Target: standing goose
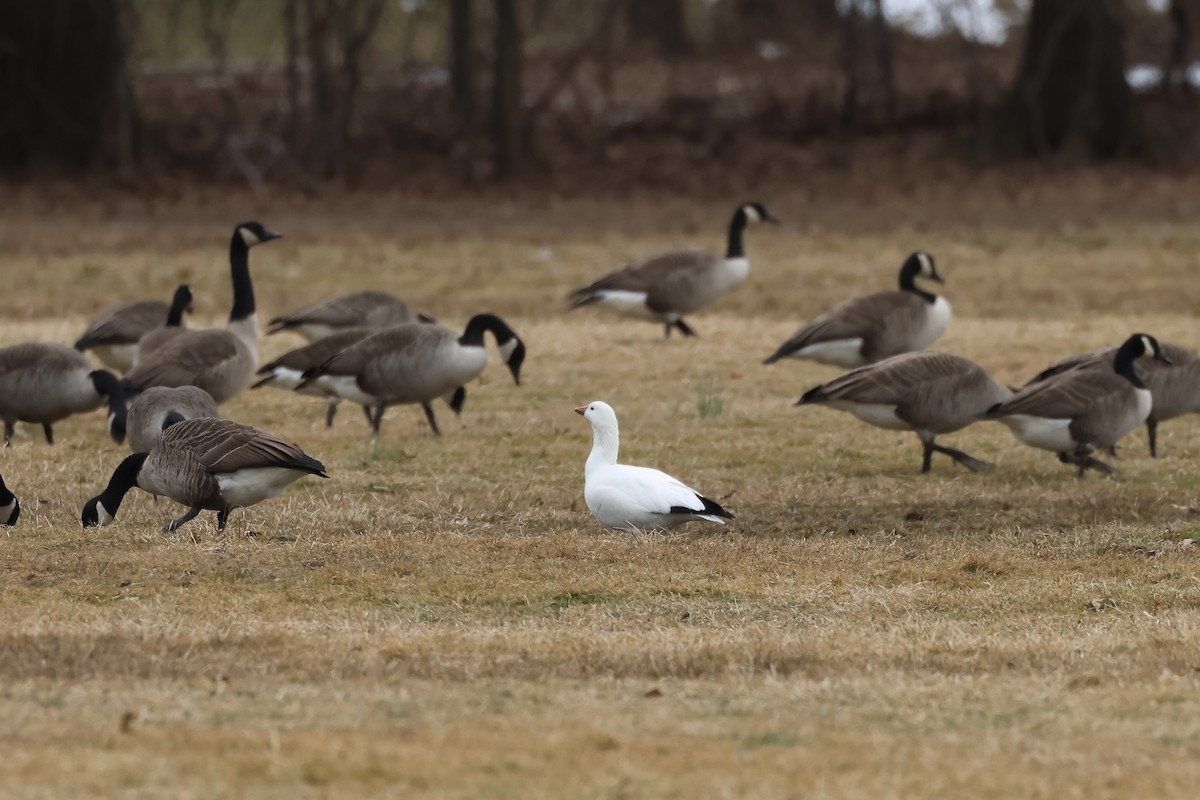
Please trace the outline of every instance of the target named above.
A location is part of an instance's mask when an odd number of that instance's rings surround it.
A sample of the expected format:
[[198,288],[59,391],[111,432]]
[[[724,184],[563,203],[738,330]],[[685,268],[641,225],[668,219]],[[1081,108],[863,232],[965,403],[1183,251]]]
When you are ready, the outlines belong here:
[[[251,389],[269,386],[287,390],[296,390],[303,380],[303,374],[307,371],[319,367],[350,346],[377,332],[369,328],[349,328],[332,334],[290,351],[260,368],[257,373],[261,378],[252,385]],[[332,377],[321,375],[305,385],[301,393],[327,399],[326,426],[331,427],[341,398],[330,384]],[[363,405],[369,423],[373,423],[372,406]]]
[[181,284],[176,290],[166,317],[165,323],[147,332],[138,340],[135,355],[134,364],[148,356],[174,337],[186,330],[183,326],[183,314],[192,310],[193,295],[189,285]]
[[187,513],[165,526],[165,531],[174,531],[204,510],[217,510],[218,531],[224,529],[232,508],[248,507],[276,495],[291,483],[308,474],[328,478],[321,463],[307,455],[296,446],[247,425],[217,418],[202,418],[175,422],[164,430],[158,443],[149,453],[135,453],[125,458],[113,473],[105,490],[85,504],[82,513],[82,527],[104,526],[113,522],[125,495],[135,486],[156,496],[165,496],[189,508]]
[[0,477],[0,527],[12,526],[16,525],[19,519],[21,510],[19,501],[16,497],[6,485],[1,475]]
[[965,428],[996,404],[1013,394],[1011,390],[992,379],[985,370],[965,358],[940,352],[919,352],[898,355],[877,363],[858,368],[805,393],[795,405],[823,403],[833,408],[848,411],[863,421],[880,428],[916,432],[924,447],[922,473],[930,472],[932,454],[940,451],[974,472],[988,468],[990,464],[971,457],[962,451],[936,444],[936,436]]
[[1171,363],[1155,338],[1147,334],[1135,333],[1118,348],[1107,369],[1073,369],[1041,382],[1025,386],[1011,397],[989,409],[984,418],[997,419],[1010,428],[1018,439],[1028,445],[1057,452],[1062,463],[1076,464],[1081,478],[1088,467],[1111,475],[1116,469],[1090,455],[1098,448],[1113,452],[1118,441],[1151,414],[1152,394],[1134,369],[1134,362],[1146,356],[1167,364]]
[[93,370],[85,354],[57,343],[23,343],[0,348],[0,416],[4,421],[4,439],[6,445],[10,443],[16,422],[38,423],[42,425],[46,441],[53,445],[52,425],[69,416],[94,410],[106,402],[109,408],[108,431],[117,444],[124,442],[126,425],[125,395],[117,378],[107,370]]
[[125,376],[123,383],[128,393],[133,394],[152,386],[174,387],[192,385],[206,390],[219,405],[232,398],[252,381],[258,358],[256,307],[248,260],[249,247],[281,237],[256,221],[237,225],[231,238],[230,257],[233,302],[230,317],[224,328],[182,332],[146,356]]
[[525,346],[505,322],[492,314],[478,314],[470,320],[461,336],[440,325],[409,323],[380,331],[347,348],[318,367],[306,371],[297,390],[303,390],[324,375],[328,389],[344,399],[375,409],[372,421],[373,437],[377,439],[384,410],[390,405],[420,403],[434,434],[441,435],[430,403],[441,396],[459,414],[465,395],[464,385],[478,376],[487,364],[484,333],[491,332],[515,382],[519,385],[519,371],[525,356]]
[[129,372],[136,360],[139,340],[149,331],[162,326],[170,310],[169,304],[159,300],[142,300],[138,301],[122,301],[101,310],[89,323],[83,334],[74,344],[74,348],[82,352],[91,349],[103,364],[122,373]]
[[159,441],[168,418],[174,421],[203,418],[214,418],[220,416],[216,403],[208,393],[194,386],[177,387],[152,387],[139,394],[129,406],[127,425],[128,441],[131,451],[137,453],[149,452]]
[[569,298],[571,310],[596,303],[608,306],[623,314],[663,324],[668,339],[673,326],[687,336],[695,336],[694,331],[681,319],[684,315],[700,310],[745,281],[749,274],[750,264],[743,247],[743,231],[748,224],[764,222],[779,223],[761,203],[751,202],[738,206],[730,221],[726,253],[723,258],[709,252],[696,250],[669,251],[626,266],[572,292]]
[[593,430],[593,446],[585,465],[585,501],[592,514],[606,527],[633,533],[651,530],[667,530],[692,521],[702,520],[724,525],[723,519],[732,519],[733,515],[712,500],[702,495],[673,477],[656,469],[618,464],[619,434],[617,418],[613,409],[605,402],[595,401],[574,410],[590,422]]
[[[1169,366],[1156,359],[1136,361],[1138,374],[1150,391],[1152,398],[1152,408],[1146,423],[1150,455],[1157,458],[1157,428],[1159,423],[1190,413],[1200,412],[1200,359],[1194,351],[1167,342],[1159,342],[1160,351],[1170,360]],[[1047,380],[1075,368],[1108,370],[1117,351],[1116,346],[1103,349],[1065,359],[1048,367],[1029,381],[1027,386]]]
[[898,354],[925,349],[943,334],[951,319],[951,308],[945,298],[921,289],[914,282],[919,276],[944,284],[931,255],[919,251],[910,255],[900,269],[898,290],[861,295],[836,305],[799,330],[763,362],[771,364],[784,358],[805,358],[828,364],[849,368],[860,367]]
[[376,291],[359,291],[325,300],[270,320],[265,334],[270,335],[283,331],[293,330],[313,342],[344,330],[363,327],[374,329],[381,329],[410,322],[434,322],[432,318],[414,311],[402,300],[387,293]]

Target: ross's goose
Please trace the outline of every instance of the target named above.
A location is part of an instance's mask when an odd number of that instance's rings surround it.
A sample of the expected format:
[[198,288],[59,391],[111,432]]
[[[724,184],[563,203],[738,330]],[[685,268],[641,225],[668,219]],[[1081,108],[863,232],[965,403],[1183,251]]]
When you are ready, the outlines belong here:
[[618,464],[619,437],[617,420],[614,410],[605,402],[595,401],[574,410],[592,424],[594,444],[585,466],[585,500],[590,511],[606,527],[634,533],[658,529],[670,529],[690,521],[704,520],[724,525],[723,518],[732,519],[732,515],[715,502],[701,495],[675,478],[656,469]]

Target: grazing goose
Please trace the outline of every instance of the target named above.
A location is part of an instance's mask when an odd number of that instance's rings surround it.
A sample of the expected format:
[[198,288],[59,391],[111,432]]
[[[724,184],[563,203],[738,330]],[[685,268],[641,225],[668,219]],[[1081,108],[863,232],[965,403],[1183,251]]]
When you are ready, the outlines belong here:
[[848,411],[867,423],[884,429],[915,431],[923,444],[922,473],[930,472],[932,454],[940,451],[974,472],[988,468],[990,464],[971,457],[962,451],[936,444],[936,436],[965,428],[996,404],[1013,394],[1011,390],[993,380],[984,369],[964,358],[940,352],[919,352],[898,355],[877,363],[863,366],[810,390],[795,405],[823,403],[837,409]]
[[223,328],[184,332],[175,336],[155,351],[139,359],[138,363],[125,377],[123,383],[128,393],[133,394],[151,386],[175,387],[193,385],[206,390],[219,405],[232,398],[252,381],[257,364],[257,315],[248,259],[249,247],[281,237],[255,221],[237,225],[231,238],[230,257],[233,302],[229,320]]
[[[367,328],[349,328],[335,333],[288,352],[260,368],[257,373],[261,378],[249,388],[256,389],[265,386],[271,386],[287,390],[295,390],[300,386],[305,372],[320,366],[350,346],[378,331]],[[330,384],[332,377],[321,375],[303,387],[302,393],[327,399],[326,426],[331,427],[341,398]],[[369,424],[373,423],[372,406],[363,406]]]
[[605,402],[595,401],[574,410],[590,422],[593,430],[593,446],[585,465],[585,500],[589,510],[606,527],[633,533],[651,530],[667,530],[692,521],[702,520],[724,525],[723,519],[733,519],[733,515],[717,504],[671,476],[656,469],[618,464],[619,435],[617,418],[613,409]]
[[177,387],[151,387],[137,396],[129,406],[127,424],[128,442],[132,452],[149,452],[158,442],[164,429],[164,423],[169,417],[174,421],[203,418],[214,418],[220,415],[216,404],[208,393],[194,386]]
[[623,314],[664,324],[666,338],[675,327],[686,336],[695,336],[694,331],[681,319],[684,315],[700,310],[746,280],[751,266],[743,249],[743,233],[747,224],[764,222],[779,223],[760,202],[742,204],[734,211],[729,228],[726,255],[722,258],[706,251],[692,250],[669,251],[626,266],[584,287],[574,290],[569,297],[571,310],[593,304],[606,305]]
[[[1157,428],[1159,423],[1190,413],[1200,412],[1200,359],[1195,352],[1170,343],[1159,342],[1160,351],[1171,361],[1169,366],[1156,359],[1140,360],[1135,364],[1139,376],[1150,390],[1152,398],[1152,409],[1146,421],[1150,455],[1157,458]],[[1103,349],[1065,359],[1048,367],[1028,382],[1027,386],[1047,380],[1075,368],[1108,370],[1117,351],[1116,346]]]
[[1076,464],[1080,477],[1089,467],[1110,475],[1117,470],[1090,455],[1098,448],[1114,452],[1117,442],[1132,429],[1147,419],[1152,410],[1152,394],[1134,369],[1134,362],[1146,356],[1167,364],[1171,363],[1155,338],[1147,334],[1135,333],[1118,348],[1107,369],[1073,369],[1038,383],[1025,386],[1011,397],[989,409],[984,418],[997,419],[1010,428],[1018,439],[1028,445],[1057,452],[1062,463]]
[[1,475],[0,478],[0,527],[13,526],[18,522],[21,510],[19,501],[16,497],[6,485]]
[[318,367],[306,371],[297,390],[303,390],[324,376],[327,388],[342,398],[375,409],[372,421],[373,439],[377,439],[384,410],[391,405],[420,403],[434,434],[441,435],[430,403],[442,396],[458,414],[465,398],[464,385],[478,376],[487,364],[484,333],[491,332],[515,382],[519,385],[519,371],[525,356],[525,346],[505,322],[492,314],[478,314],[470,320],[461,336],[438,324],[409,323],[380,331],[347,348]]
[[93,350],[98,358],[105,366],[123,373],[131,369],[136,359],[138,342],[144,334],[162,325],[170,309],[169,304],[160,300],[120,301],[103,309],[94,316],[81,336],[74,344],[74,348],[79,351]]
[[176,290],[164,324],[148,331],[138,340],[135,355],[134,366],[140,360],[147,357],[167,342],[184,331],[183,320],[183,314],[192,309],[193,297],[190,287],[186,284],[181,284]]
[[849,368],[870,364],[895,355],[924,349],[942,335],[951,320],[951,308],[945,298],[918,288],[914,280],[920,276],[943,284],[932,256],[924,252],[915,252],[901,265],[898,290],[862,295],[840,303],[822,314],[796,332],[763,363],[770,364],[785,358],[805,358],[828,364]]
[[6,445],[10,443],[16,422],[41,423],[47,443],[53,444],[52,425],[69,416],[94,410],[106,402],[109,408],[108,431],[117,444],[124,442],[126,425],[125,395],[117,378],[107,370],[93,370],[85,354],[57,343],[23,343],[0,348],[0,416],[4,421],[4,439]]
[[126,457],[116,469],[104,491],[87,502],[82,511],[82,527],[104,526],[113,522],[125,495],[135,486],[153,495],[167,497],[190,508],[187,513],[165,526],[164,531],[174,531],[204,510],[217,510],[218,530],[224,529],[230,512],[234,508],[250,506],[276,495],[292,482],[307,475],[329,478],[322,464],[304,453],[296,446],[247,425],[219,418],[202,418],[172,422],[169,418],[158,443],[149,453],[136,453]]
[[402,300],[392,295],[377,291],[360,291],[335,297],[270,320],[266,331],[267,335],[294,329],[312,343],[343,330],[362,327],[380,329],[410,322],[434,322],[432,318],[414,311]]

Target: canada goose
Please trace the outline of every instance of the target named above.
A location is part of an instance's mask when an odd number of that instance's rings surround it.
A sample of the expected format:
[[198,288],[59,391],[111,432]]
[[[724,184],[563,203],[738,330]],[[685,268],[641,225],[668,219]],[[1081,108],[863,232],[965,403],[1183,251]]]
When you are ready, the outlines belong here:
[[[304,372],[320,366],[347,348],[378,331],[367,328],[349,328],[335,333],[288,352],[260,368],[256,374],[263,376],[252,385],[251,389],[269,386],[295,391],[302,381]],[[331,427],[341,398],[328,383],[332,379],[328,376],[319,376],[303,387],[302,393],[327,399],[326,426]],[[372,406],[363,406],[369,424],[373,424]]]
[[590,422],[593,430],[593,446],[585,464],[585,501],[592,514],[606,527],[633,533],[651,530],[665,530],[693,521],[702,520],[724,525],[723,518],[732,519],[733,515],[716,503],[673,477],[656,469],[618,464],[619,434],[617,418],[613,409],[605,402],[595,401],[574,410]]
[[860,367],[810,390],[802,396],[796,405],[823,403],[833,408],[848,411],[868,424],[891,430],[907,430],[916,432],[924,447],[922,473],[930,472],[932,454],[940,451],[974,472],[989,468],[991,464],[971,457],[962,451],[936,444],[936,436],[965,428],[991,407],[1012,394],[1011,390],[992,379],[985,370],[968,359],[940,352],[918,352],[898,355],[876,363]]
[[[1152,406],[1150,414],[1146,421],[1150,455],[1157,458],[1157,428],[1159,423],[1183,415],[1200,411],[1200,359],[1195,352],[1174,344],[1159,342],[1160,351],[1171,361],[1169,366],[1155,359],[1138,359],[1134,368],[1151,392]],[[1103,349],[1065,359],[1048,367],[1028,382],[1027,386],[1052,378],[1074,368],[1109,369],[1117,350],[1116,346]]]
[[53,444],[53,424],[74,414],[93,410],[108,401],[108,429],[113,440],[119,444],[124,441],[126,424],[125,396],[117,377],[105,370],[93,370],[85,354],[57,343],[23,343],[0,348],[0,416],[4,421],[4,437],[6,445],[10,443],[16,422],[41,423],[47,443]]
[[5,484],[2,476],[0,476],[0,527],[13,526],[18,522],[21,510],[19,500]]
[[1057,452],[1061,462],[1077,465],[1079,477],[1090,467],[1110,475],[1116,471],[1111,466],[1091,456],[1096,447],[1113,452],[1118,441],[1132,429],[1147,419],[1152,410],[1152,394],[1134,369],[1134,362],[1146,355],[1169,365],[1170,360],[1162,351],[1156,339],[1148,334],[1135,333],[1118,348],[1110,363],[1112,369],[1073,369],[1041,382],[1025,386],[1011,397],[989,409],[984,418],[997,419],[1010,428],[1018,439],[1028,445]]
[[188,507],[190,511],[165,526],[165,531],[174,531],[204,510],[217,510],[218,530],[224,529],[230,512],[234,508],[250,506],[276,495],[292,482],[308,474],[328,479],[322,464],[304,453],[296,446],[247,425],[219,418],[201,418],[174,422],[164,430],[158,443],[149,453],[135,453],[125,458],[113,473],[105,490],[85,504],[82,513],[82,527],[104,526],[112,523],[127,492],[136,486],[153,495],[165,496]]
[[730,222],[726,253],[723,259],[709,252],[696,250],[669,251],[628,265],[570,293],[570,310],[597,303],[608,306],[623,314],[664,324],[666,338],[670,336],[672,327],[679,329],[685,336],[695,336],[694,332],[682,319],[683,315],[700,310],[746,280],[751,266],[743,248],[743,232],[747,224],[764,222],[779,223],[761,203],[752,202],[737,206]]
[[268,323],[266,334],[271,335],[282,331],[293,330],[313,342],[346,329],[363,327],[374,329],[381,329],[410,322],[435,322],[432,318],[412,310],[403,300],[384,292],[367,290],[341,295],[300,309],[294,312],[271,319]]
[[216,403],[206,391],[193,386],[177,387],[151,387],[137,396],[129,406],[127,423],[128,443],[133,452],[148,452],[157,444],[164,428],[164,422],[169,416],[176,421],[184,419],[213,418],[220,416]]
[[126,391],[132,395],[151,386],[175,387],[193,385],[206,390],[219,405],[225,403],[249,384],[253,378],[258,356],[256,307],[248,260],[249,247],[281,237],[279,233],[266,229],[256,221],[237,225],[231,238],[230,255],[233,302],[230,317],[224,328],[182,332],[140,360],[122,381]]
[[917,251],[908,257],[900,269],[898,290],[862,295],[843,302],[823,313],[799,330],[763,362],[769,365],[783,358],[805,358],[850,369],[903,353],[921,350],[933,343],[945,330],[951,319],[951,308],[945,298],[918,288],[914,280],[920,276],[944,284],[931,255]]
[[461,336],[440,325],[409,323],[380,331],[347,348],[318,367],[306,371],[297,390],[302,390],[322,376],[326,377],[326,387],[344,399],[375,409],[372,422],[373,437],[377,439],[384,410],[390,405],[420,403],[434,435],[441,435],[430,402],[441,396],[459,414],[465,395],[464,385],[478,376],[485,367],[487,359],[483,336],[485,331],[491,332],[515,382],[519,385],[519,371],[525,356],[525,346],[505,322],[492,314],[478,314],[470,320]]
[[193,297],[190,287],[186,284],[181,284],[176,290],[164,324],[147,331],[137,342],[134,364],[153,353],[169,340],[186,330],[183,326],[183,315],[185,311],[190,311],[192,307]]
[[132,368],[136,360],[139,341],[146,333],[162,326],[171,310],[171,305],[160,300],[142,300],[138,301],[122,301],[101,310],[90,322],[82,335],[74,344],[74,348],[80,351],[93,350],[103,364],[124,374]]

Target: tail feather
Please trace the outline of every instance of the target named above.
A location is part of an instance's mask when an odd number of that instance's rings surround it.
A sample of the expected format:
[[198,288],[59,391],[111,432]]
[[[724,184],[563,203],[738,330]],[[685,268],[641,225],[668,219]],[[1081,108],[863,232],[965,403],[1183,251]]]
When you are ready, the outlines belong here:
[[720,524],[725,524],[718,518],[734,519],[734,515],[726,510],[716,502],[704,496],[697,494],[697,499],[701,501],[703,508],[698,510],[681,506],[674,506],[670,507],[670,513],[681,514],[692,514]]
[[600,301],[601,297],[589,288],[584,288],[573,291],[569,296],[570,305],[568,310],[573,310]]
[[823,384],[808,390],[794,405],[801,405],[818,403],[823,402],[829,398],[824,391]]

